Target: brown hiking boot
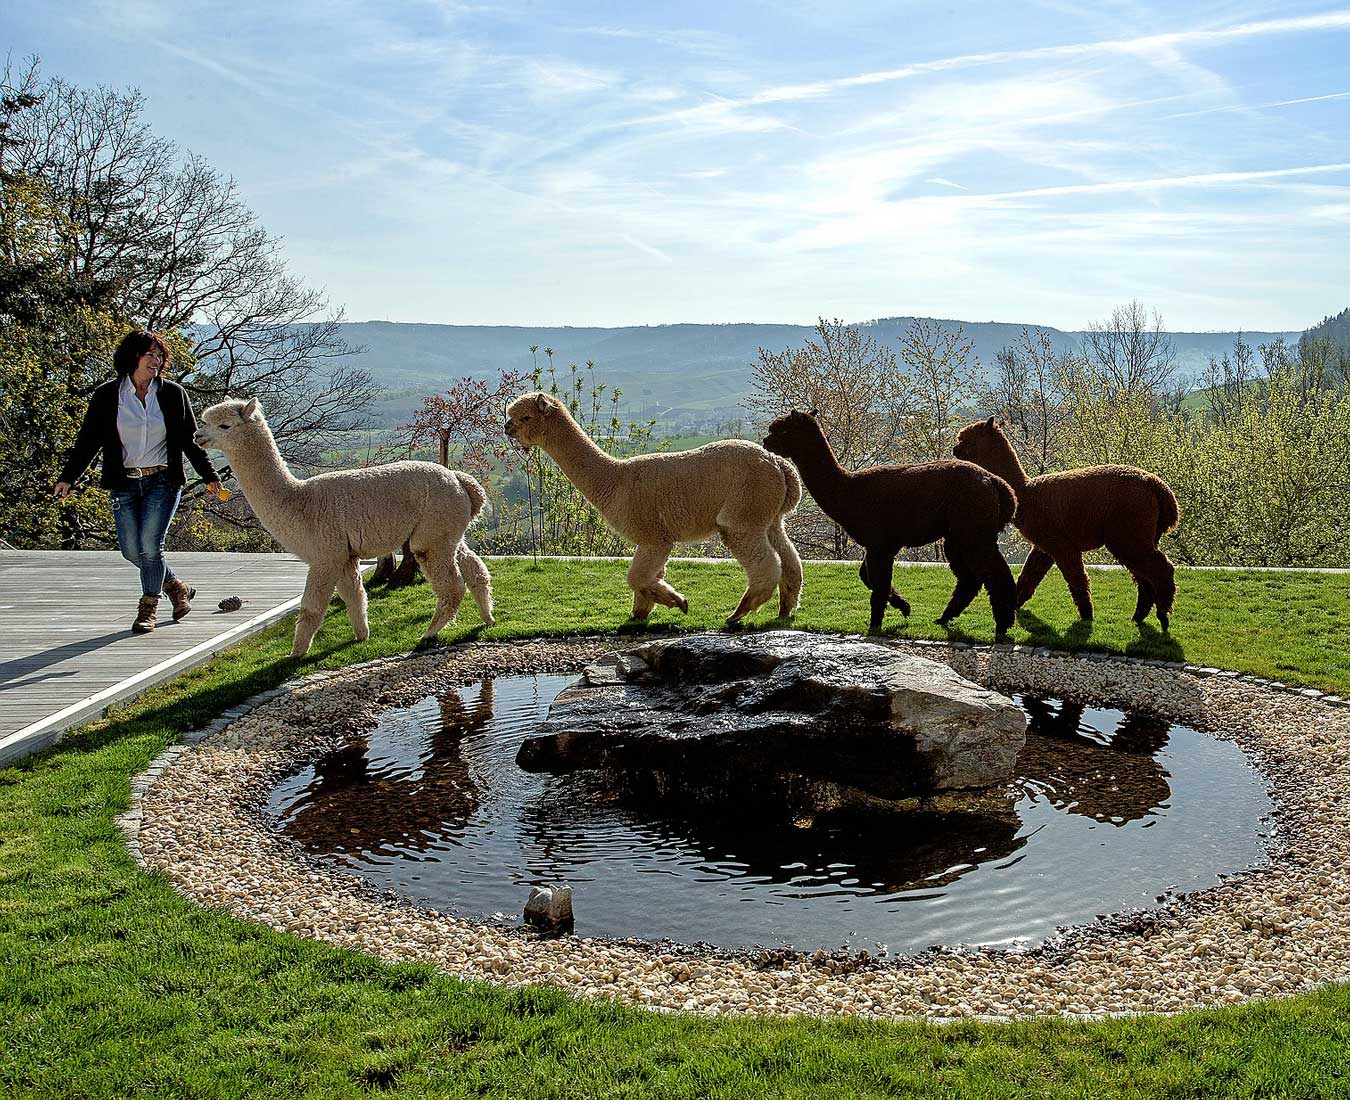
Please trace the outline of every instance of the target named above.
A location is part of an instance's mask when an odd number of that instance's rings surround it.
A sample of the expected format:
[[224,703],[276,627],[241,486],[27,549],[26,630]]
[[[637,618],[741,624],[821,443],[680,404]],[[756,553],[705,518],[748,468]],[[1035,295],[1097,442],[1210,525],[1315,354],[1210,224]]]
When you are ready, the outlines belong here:
[[164,585],[164,592],[170,599],[172,603],[172,619],[176,622],[182,618],[192,610],[190,600],[196,596],[196,590],[177,577]]
[[142,596],[139,602],[136,618],[132,625],[132,632],[137,633],[149,633],[155,629],[157,620],[157,613],[158,597],[152,596]]

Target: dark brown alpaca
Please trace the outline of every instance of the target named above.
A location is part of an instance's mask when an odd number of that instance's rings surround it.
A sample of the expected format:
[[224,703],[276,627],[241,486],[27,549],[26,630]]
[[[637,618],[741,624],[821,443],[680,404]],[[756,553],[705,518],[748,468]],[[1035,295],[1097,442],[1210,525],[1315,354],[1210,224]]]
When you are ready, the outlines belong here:
[[1011,572],[998,547],[998,533],[1009,523],[1017,503],[1007,483],[966,461],[943,461],[904,466],[878,466],[855,472],[846,471],[839,464],[815,417],[795,410],[773,420],[763,444],[766,449],[790,459],[797,466],[806,487],[823,511],[865,549],[859,576],[871,592],[870,631],[879,631],[887,602],[908,617],[910,606],[892,587],[894,559],[902,548],[926,545],[943,538],[947,560],[958,582],[939,623],[945,626],[968,606],[983,585],[988,589],[998,635],[1007,634],[1015,617],[1015,588]]
[[1140,623],[1154,606],[1162,629],[1167,630],[1175,596],[1174,565],[1157,547],[1161,536],[1177,526],[1180,511],[1174,494],[1162,479],[1141,469],[1119,465],[1104,465],[1042,475],[1028,479],[1014,451],[993,417],[964,427],[959,434],[954,453],[995,473],[1013,487],[1018,503],[1013,525],[1034,545],[1019,577],[1016,591],[1018,608],[1027,602],[1053,564],[1058,566],[1066,579],[1081,618],[1091,621],[1093,614],[1090,585],[1082,560],[1082,553],[1105,546],[1131,574],[1139,590],[1134,622]]

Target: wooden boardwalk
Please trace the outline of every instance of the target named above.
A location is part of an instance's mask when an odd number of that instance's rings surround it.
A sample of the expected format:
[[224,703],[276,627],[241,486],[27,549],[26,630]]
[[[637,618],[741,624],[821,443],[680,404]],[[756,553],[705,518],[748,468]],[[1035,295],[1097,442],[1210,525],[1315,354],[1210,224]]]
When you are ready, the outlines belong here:
[[[130,633],[139,594],[138,571],[116,552],[0,551],[0,765],[53,743],[64,730],[100,715],[110,704],[127,699],[207,659],[213,653],[262,629],[295,610],[304,582],[306,565],[294,556],[263,554],[169,554],[174,570],[198,589],[193,612],[178,623],[171,622],[169,600],[162,598],[160,626],[148,636]],[[244,600],[243,608],[230,614],[218,611],[217,602],[232,594]]]

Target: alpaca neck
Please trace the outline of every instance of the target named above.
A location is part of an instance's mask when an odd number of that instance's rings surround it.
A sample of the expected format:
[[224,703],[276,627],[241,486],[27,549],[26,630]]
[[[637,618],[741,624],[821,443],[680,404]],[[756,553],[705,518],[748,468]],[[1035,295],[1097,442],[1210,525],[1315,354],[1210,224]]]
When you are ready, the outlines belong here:
[[540,445],[584,496],[602,510],[613,488],[612,482],[613,472],[622,462],[605,453],[566,412],[562,410],[556,429]]
[[235,453],[228,455],[231,468],[250,505],[261,519],[275,508],[284,506],[303,483],[291,473],[270,432],[265,430]]
[[1005,438],[1000,437],[990,450],[987,462],[981,463],[988,470],[1008,483],[1015,493],[1020,495],[1027,485],[1028,478],[1014,450]]
[[851,476],[839,463],[826,439],[821,434],[811,440],[809,451],[795,461],[805,486],[825,514],[847,529],[849,517],[845,515],[848,498],[847,483]]

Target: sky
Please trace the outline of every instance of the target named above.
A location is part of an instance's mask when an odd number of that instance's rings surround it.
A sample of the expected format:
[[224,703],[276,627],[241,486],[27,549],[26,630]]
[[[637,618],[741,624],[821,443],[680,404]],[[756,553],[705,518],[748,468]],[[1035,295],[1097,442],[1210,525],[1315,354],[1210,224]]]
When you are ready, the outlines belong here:
[[1299,3],[1208,2],[861,3],[790,0],[673,4],[427,0],[234,0],[2,0],[0,38],[14,63],[37,54],[47,77],[141,89],[151,127],[230,176],[298,275],[350,318],[465,324],[612,325],[747,321],[793,323],[906,315],[1046,324],[1075,330],[1138,298],[1176,330],[1300,330],[1350,303],[1350,7]]

